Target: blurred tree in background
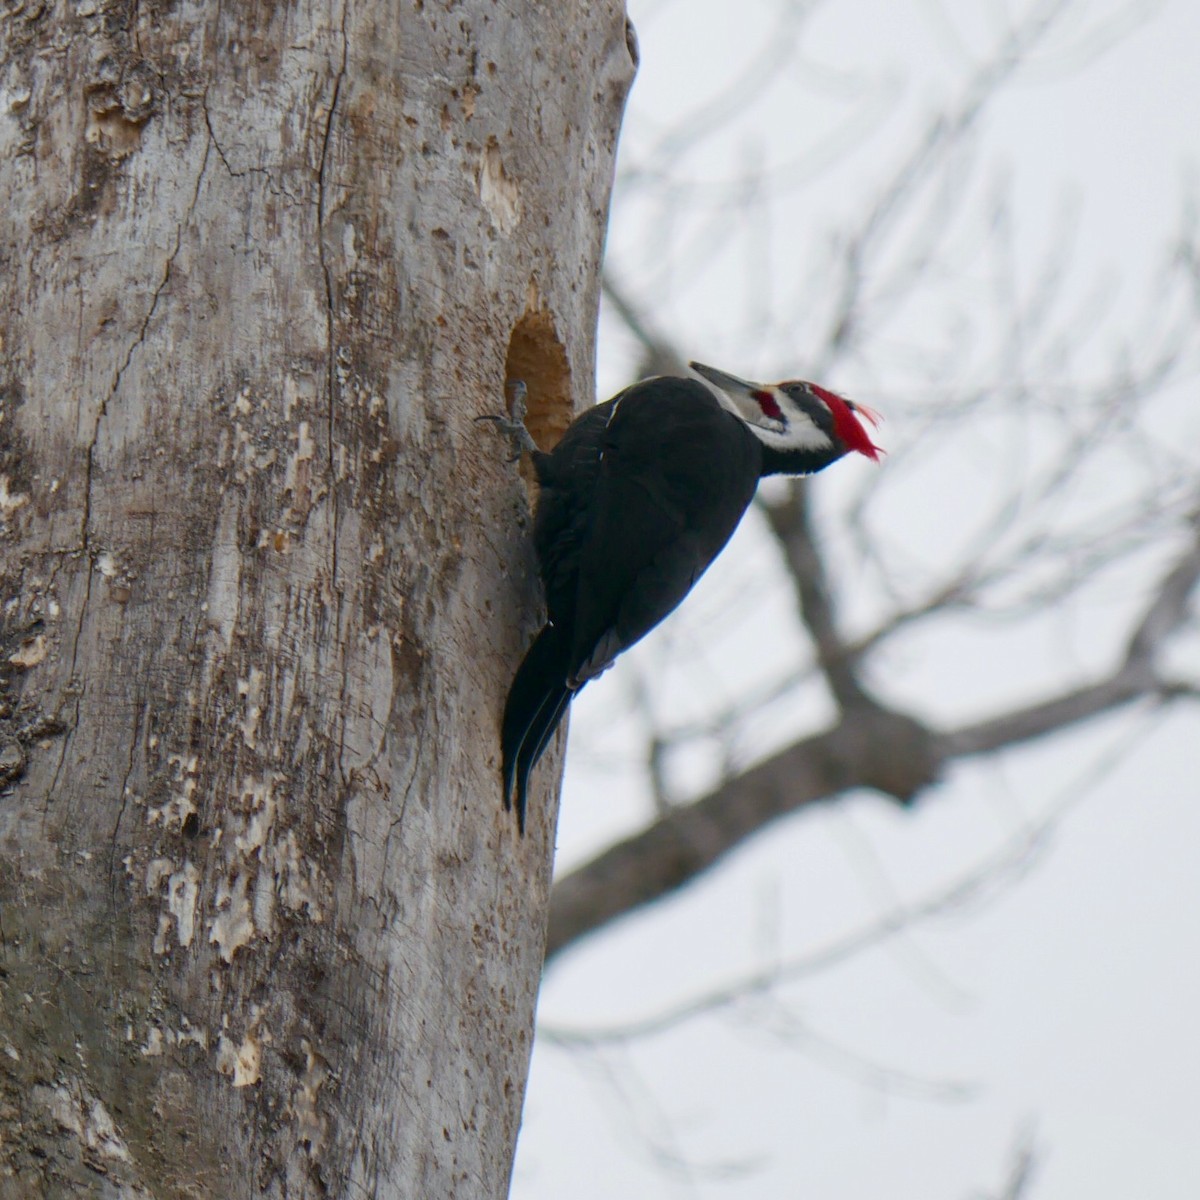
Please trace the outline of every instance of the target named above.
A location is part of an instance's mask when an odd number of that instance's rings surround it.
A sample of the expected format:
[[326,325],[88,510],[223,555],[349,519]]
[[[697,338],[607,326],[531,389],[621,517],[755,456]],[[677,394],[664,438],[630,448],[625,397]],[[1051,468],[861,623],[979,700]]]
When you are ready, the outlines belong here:
[[[801,1014],[817,996],[859,1002],[855,972],[908,974],[953,1011],[964,996],[912,937],[935,919],[970,911],[1025,874],[1069,810],[1126,766],[1151,794],[1173,798],[1194,754],[1198,666],[1195,585],[1200,575],[1199,278],[1195,213],[1181,168],[1180,126],[1155,126],[1155,104],[1171,109],[1174,67],[1165,65],[1145,105],[1121,91],[1117,119],[1096,98],[1137,73],[1146,34],[1180,16],[1162,5],[1057,3],[973,6],[765,3],[728,11],[666,3],[630,6],[643,41],[643,71],[627,117],[609,242],[601,399],[626,381],[698,358],[751,378],[810,377],[885,412],[886,465],[843,464],[814,482],[770,480],[735,544],[680,612],[576,705],[558,879],[553,891],[541,1041],[603,1079],[636,1129],[635,1147],[698,1188],[752,1154],[789,1161],[768,1116],[807,1103],[747,1046],[768,1035],[881,1090],[960,1100],[977,1093],[896,1052],[907,1032],[818,1035]],[[926,847],[887,857],[893,842],[923,836],[867,803],[869,830],[826,809],[822,825],[777,823],[805,808],[873,795],[924,814],[936,796]],[[704,888],[594,944],[581,939],[702,876],[771,824],[779,832]],[[538,1132],[546,1096],[534,1071],[523,1195],[541,1195],[549,1155]],[[1005,1195],[1028,1184],[1032,1142],[1020,1136]],[[851,883],[825,877],[830,837],[839,843]],[[1112,893],[1100,856],[1075,888]],[[729,1090],[751,1099],[726,1123]],[[730,1057],[703,1085],[699,1063]]]

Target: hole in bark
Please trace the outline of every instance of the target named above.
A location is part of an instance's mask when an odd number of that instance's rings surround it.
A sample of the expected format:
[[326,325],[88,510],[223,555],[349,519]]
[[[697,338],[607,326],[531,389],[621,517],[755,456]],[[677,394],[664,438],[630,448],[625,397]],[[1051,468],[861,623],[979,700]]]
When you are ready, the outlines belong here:
[[570,373],[564,348],[557,336],[552,315],[547,310],[526,312],[513,329],[505,365],[506,380],[523,380],[527,388],[526,426],[540,449],[551,450],[573,419]]

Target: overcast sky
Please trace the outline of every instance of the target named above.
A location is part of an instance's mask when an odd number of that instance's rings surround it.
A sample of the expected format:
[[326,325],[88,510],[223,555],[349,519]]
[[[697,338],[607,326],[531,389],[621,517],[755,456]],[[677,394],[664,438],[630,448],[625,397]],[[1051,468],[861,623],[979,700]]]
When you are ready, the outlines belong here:
[[[540,1016],[554,1030],[604,1028],[662,1013],[780,958],[800,957],[982,872],[987,885],[882,947],[778,990],[774,999],[679,1024],[663,1035],[587,1053],[538,1045],[512,1195],[518,1200],[606,1197],[955,1199],[1000,1195],[1015,1145],[1030,1135],[1037,1167],[1027,1198],[1196,1200],[1200,1193],[1200,713],[1194,705],[1165,717],[1138,709],[986,764],[959,768],[911,814],[866,794],[772,828],[695,886],[579,946],[549,971]],[[663,169],[670,180],[711,190],[746,171],[784,183],[778,198],[672,221],[633,179],[618,195],[609,242],[612,266],[685,354],[742,374],[804,371],[819,328],[816,260],[934,110],[960,94],[978,59],[1028,3],[843,0],[818,5],[791,31],[779,0],[631,2],[643,56],[624,131],[623,171]],[[985,119],[963,164],[977,212],[990,203],[1011,227],[1013,287],[1022,288],[1070,241],[1069,306],[1093,313],[1094,362],[1109,363],[1118,343],[1155,337],[1154,292],[1200,174],[1200,3],[1170,0],[1152,4],[1077,3],[1033,53]],[[625,718],[632,679],[661,671],[673,648],[686,657],[669,704],[701,713],[707,685],[737,689],[802,651],[770,543],[750,522],[679,614],[635,653],[631,676],[614,670],[576,702],[559,834],[559,870],[567,870],[647,819],[647,789],[625,754],[637,741]],[[907,640],[874,682],[890,698],[949,725],[1094,671],[1156,574],[1154,560],[995,641],[944,630]],[[890,537],[915,562],[933,568],[976,529],[974,510],[1011,477],[992,478],[990,443],[940,455],[936,431],[916,437],[923,398],[905,396],[906,352],[985,354],[973,340],[989,309],[967,290],[908,319],[901,339],[844,366],[832,383],[869,403],[900,379],[880,441],[899,448]],[[800,693],[745,738],[748,759],[819,727],[830,711],[818,690]],[[628,382],[637,362],[631,339],[607,316],[601,326],[600,398]],[[1200,377],[1193,362],[1176,386],[1170,440],[1200,450]],[[829,473],[826,539],[837,548],[839,505],[876,467],[841,463]],[[1073,502],[1102,512],[1126,483],[1099,472]],[[674,764],[682,790],[711,778],[711,760]],[[1200,678],[1200,637],[1193,629],[1175,660]],[[749,586],[762,598],[751,619],[739,620]],[[719,131],[682,150],[678,140],[710,128]],[[881,599],[855,595],[864,615]],[[754,97],[755,71],[771,84]],[[770,60],[774,38],[787,67]],[[965,232],[955,253],[974,253]]]

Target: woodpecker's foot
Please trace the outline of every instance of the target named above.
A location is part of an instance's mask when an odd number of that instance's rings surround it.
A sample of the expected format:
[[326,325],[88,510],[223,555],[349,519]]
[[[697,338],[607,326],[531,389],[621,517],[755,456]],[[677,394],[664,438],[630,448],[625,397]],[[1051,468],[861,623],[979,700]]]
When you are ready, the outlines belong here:
[[526,412],[527,387],[522,380],[509,380],[506,385],[508,397],[509,415],[486,414],[475,418],[476,421],[491,421],[499,432],[509,439],[513,447],[514,452],[510,461],[517,461],[523,452],[536,453],[538,448],[524,423]]

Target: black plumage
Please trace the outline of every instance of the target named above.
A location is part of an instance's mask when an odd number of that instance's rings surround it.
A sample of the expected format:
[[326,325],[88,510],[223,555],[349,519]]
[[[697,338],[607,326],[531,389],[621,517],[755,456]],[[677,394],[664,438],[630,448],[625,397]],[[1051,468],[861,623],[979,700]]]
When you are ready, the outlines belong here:
[[[523,659],[509,692],[502,723],[502,776],[506,808],[515,800],[519,827],[524,828],[530,773],[554,734],[574,694],[665,618],[678,605],[728,541],[747,508],[762,475],[783,471],[799,474],[818,470],[847,452],[823,400],[816,400],[818,421],[793,397],[693,364],[718,386],[716,391],[697,380],[663,377],[642,381],[576,419],[551,453],[530,449],[540,491],[534,527],[534,541],[546,596],[547,622]],[[798,445],[788,445],[788,416],[808,426]],[[500,425],[530,448],[518,411],[516,420]],[[733,383],[748,391],[729,402]],[[774,415],[761,418],[765,435],[753,418],[764,411]],[[747,418],[739,411],[752,396]]]

